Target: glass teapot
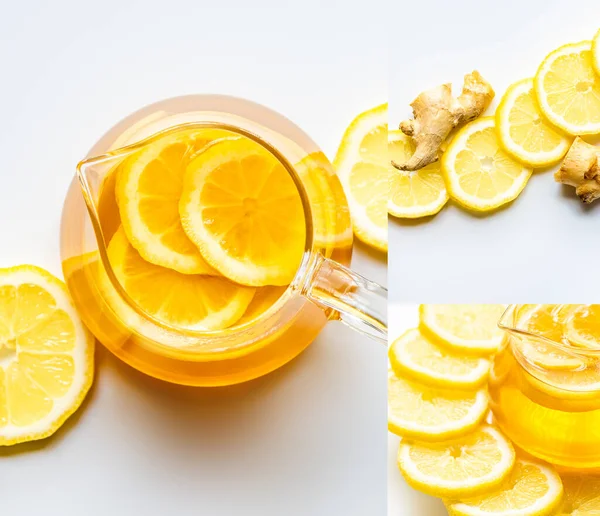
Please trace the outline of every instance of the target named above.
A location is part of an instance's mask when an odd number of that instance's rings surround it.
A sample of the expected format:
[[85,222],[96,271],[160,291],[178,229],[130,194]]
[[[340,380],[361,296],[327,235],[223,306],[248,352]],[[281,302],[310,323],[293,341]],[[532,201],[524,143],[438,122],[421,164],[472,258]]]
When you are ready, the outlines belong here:
[[[573,338],[574,333],[569,333],[570,322],[580,315],[585,316],[590,320],[600,313],[599,305],[510,305],[500,320],[499,327],[506,331],[502,347],[494,359],[490,373],[489,388],[491,407],[495,420],[506,434],[518,447],[535,456],[567,470],[592,471],[600,469],[600,347]],[[533,312],[537,329],[532,329]]]
[[[284,117],[264,107],[242,99],[215,95],[194,95],[164,100],[137,111],[113,127],[94,145],[87,158],[80,162],[65,201],[61,226],[61,255],[65,280],[82,319],[99,341],[117,356],[137,369],[157,378],[181,384],[205,386],[229,385],[259,377],[285,364],[309,345],[329,320],[338,319],[357,330],[382,341],[387,339],[387,290],[348,269],[352,251],[352,232],[348,206],[340,183],[329,161],[306,134]],[[170,326],[149,313],[132,298],[118,278],[107,254],[107,247],[121,223],[115,192],[116,177],[124,163],[158,139],[180,130],[214,128],[253,140],[278,160],[293,179],[302,200],[306,230],[306,239],[301,263],[292,281],[265,311],[253,319],[220,331],[199,331]]]

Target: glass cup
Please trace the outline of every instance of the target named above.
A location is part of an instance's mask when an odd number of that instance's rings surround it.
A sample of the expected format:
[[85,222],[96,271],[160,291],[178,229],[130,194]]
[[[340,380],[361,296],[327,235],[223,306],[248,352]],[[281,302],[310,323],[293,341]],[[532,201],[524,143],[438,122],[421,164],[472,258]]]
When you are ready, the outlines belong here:
[[[65,201],[61,226],[61,253],[65,280],[82,319],[99,341],[117,356],[137,369],[155,377],[175,383],[203,386],[229,385],[259,377],[285,364],[309,345],[329,320],[340,320],[358,331],[385,342],[387,338],[387,290],[348,269],[352,252],[352,233],[348,205],[340,183],[331,164],[311,139],[286,118],[264,107],[242,99],[215,95],[193,95],[170,99],[153,104],[134,113],[109,130],[94,146],[87,157],[79,164]],[[276,301],[256,319],[219,331],[193,331],[170,326],[154,318],[131,298],[116,277],[107,255],[107,244],[120,225],[120,217],[114,191],[119,167],[139,150],[172,132],[205,127],[226,130],[253,140],[269,152],[283,165],[294,181],[302,200],[306,230],[306,238],[302,260],[293,280]]]
[[499,326],[507,332],[501,349],[494,359],[489,380],[489,392],[494,419],[505,433],[518,447],[535,456],[564,469],[594,471],[600,468],[600,350],[579,348],[566,345],[562,339],[533,334],[523,328],[520,316],[526,308],[522,305],[510,305],[501,318]]

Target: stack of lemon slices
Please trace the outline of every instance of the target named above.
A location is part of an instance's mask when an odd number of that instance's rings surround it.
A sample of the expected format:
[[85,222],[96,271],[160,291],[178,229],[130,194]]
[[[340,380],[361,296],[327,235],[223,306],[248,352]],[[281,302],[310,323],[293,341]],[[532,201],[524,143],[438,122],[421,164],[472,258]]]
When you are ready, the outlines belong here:
[[[489,357],[502,345],[503,333],[496,325],[505,308],[501,305],[421,305],[419,327],[407,331],[392,344],[389,350],[390,365],[388,392],[388,428],[402,438],[398,452],[398,465],[403,476],[410,485],[428,494],[442,498],[451,514],[465,516],[504,515],[554,515],[564,497],[561,479],[551,466],[517,455],[512,445],[497,428],[485,422],[488,411],[488,400],[485,385],[490,366]],[[579,494],[574,494],[573,507],[579,503]]]
[[[593,40],[564,45],[550,53],[540,64],[534,77],[515,82],[505,92],[493,117],[481,118],[466,125],[451,139],[442,156],[440,164],[434,164],[415,172],[392,171],[391,188],[388,208],[391,215],[404,218],[429,217],[442,209],[448,197],[463,207],[476,212],[484,212],[494,210],[514,200],[524,189],[534,170],[555,165],[564,157],[576,135],[600,135],[600,30]],[[400,132],[390,132],[390,151],[392,159],[405,160],[412,152],[411,143]]]
[[224,131],[211,129],[190,129],[165,135],[143,147],[118,172],[115,191],[122,224],[109,243],[108,255],[117,277],[131,298],[146,312],[164,324],[198,331],[223,329],[248,320],[275,297],[291,282],[301,261],[305,243],[305,220],[300,196],[291,176],[274,156],[253,140]]

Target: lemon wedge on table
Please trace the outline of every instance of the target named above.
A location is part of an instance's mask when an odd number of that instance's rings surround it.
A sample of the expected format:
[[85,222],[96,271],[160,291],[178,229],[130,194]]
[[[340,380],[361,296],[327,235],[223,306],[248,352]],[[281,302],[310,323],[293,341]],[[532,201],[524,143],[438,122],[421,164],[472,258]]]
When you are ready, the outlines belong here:
[[600,77],[594,70],[594,59],[592,53],[592,44],[589,40],[583,42],[564,45],[550,53],[543,61],[536,74],[534,84],[536,94],[541,110],[550,122],[563,131],[574,136],[600,133]]
[[518,459],[508,478],[500,487],[484,495],[456,502],[446,503],[451,516],[549,516],[554,514],[561,501],[563,493],[563,487],[560,477],[552,467],[541,463]]
[[425,304],[420,306],[420,329],[427,335],[431,337],[437,342],[459,353],[486,354],[497,352],[502,342],[505,333],[498,327],[498,323],[505,309],[505,305],[477,304],[472,305],[452,304]]
[[500,142],[504,149],[516,159],[532,167],[542,167],[551,165],[558,162],[564,157],[573,141],[572,137],[567,136],[559,131],[546,121],[539,107],[535,94],[532,79],[525,79],[510,86],[504,95],[496,111],[496,126]]
[[218,275],[219,273],[204,260],[197,247],[192,243],[183,230],[179,213],[179,204],[187,165],[203,148],[215,140],[233,135],[228,131],[209,129],[194,129],[173,133],[160,137],[125,160],[123,166],[117,170],[116,195],[123,226],[129,240],[142,257],[148,262],[175,270],[185,274],[205,274]]
[[0,445],[9,445],[44,438],[54,433],[81,404],[93,381],[93,365],[94,339],[81,322],[63,283],[44,270],[33,266],[21,266],[7,269],[0,269]]
[[408,437],[426,441],[436,441],[453,438],[468,433],[478,426],[484,419],[488,409],[488,399],[484,390],[465,392],[443,388],[430,387],[398,377],[390,371],[388,377],[388,430],[402,437]]
[[441,167],[450,197],[466,208],[478,212],[491,211],[514,200],[525,187],[532,173],[532,169],[515,160],[503,150],[497,136],[494,117],[482,117],[464,126],[455,136],[442,156]]
[[246,138],[220,140],[202,152],[188,165],[179,207],[182,224],[187,235],[210,265],[232,281],[249,286],[286,285],[291,282],[301,262],[305,246],[306,226],[301,197],[291,176],[279,161],[257,143]]
[[452,352],[438,345],[426,337],[417,329],[411,329],[395,340],[389,350],[389,358],[392,367],[397,376],[405,376],[429,385],[450,388],[476,388],[484,383],[489,371],[490,363],[487,359]]
[[406,481],[413,487],[431,495],[446,498],[464,498],[488,492],[501,485],[510,473],[515,462],[515,452],[509,441],[497,430],[490,426],[483,426],[460,438],[449,441],[429,443],[406,440],[401,441],[398,452],[398,466]]
[[388,154],[388,105],[383,104],[357,116],[346,130],[334,161],[334,165],[344,188],[348,202],[355,234],[360,240],[382,251],[387,251],[388,246],[387,235],[387,223],[390,164]]
[[[390,190],[388,204],[388,211],[390,215],[401,218],[417,218],[434,215],[439,212],[448,201],[448,194],[440,168],[440,163],[437,161],[417,171],[401,171],[391,166],[390,177]],[[389,131],[388,140],[390,160],[398,162],[404,162],[414,154],[415,146],[411,139],[399,130]]]
[[[108,257],[117,278],[126,292],[139,307],[165,325],[199,331],[206,330],[218,330],[231,326],[241,318],[253,299],[255,289],[236,284],[221,276],[195,275],[182,274],[168,268],[158,266],[145,261],[129,242],[123,229],[121,227],[113,237],[108,247]],[[119,306],[115,304],[114,309],[118,310]]]

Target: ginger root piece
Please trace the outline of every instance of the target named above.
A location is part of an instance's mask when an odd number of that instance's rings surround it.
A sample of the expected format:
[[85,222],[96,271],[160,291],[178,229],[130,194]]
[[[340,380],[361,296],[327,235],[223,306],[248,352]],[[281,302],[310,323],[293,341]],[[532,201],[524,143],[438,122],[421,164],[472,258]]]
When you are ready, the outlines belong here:
[[438,160],[440,148],[452,129],[473,120],[482,114],[491,102],[494,96],[494,91],[489,84],[476,70],[465,76],[463,88],[461,95],[455,99],[452,95],[451,84],[444,84],[433,89],[421,93],[411,104],[414,119],[402,121],[400,128],[404,134],[411,137],[416,147],[415,153],[404,163],[396,163],[392,161],[393,166],[400,170],[412,171],[421,169],[427,165]]
[[589,144],[579,137],[576,137],[559,170],[554,173],[555,181],[565,184],[576,187],[576,193],[583,203],[590,203],[599,198],[600,198],[600,147]]

